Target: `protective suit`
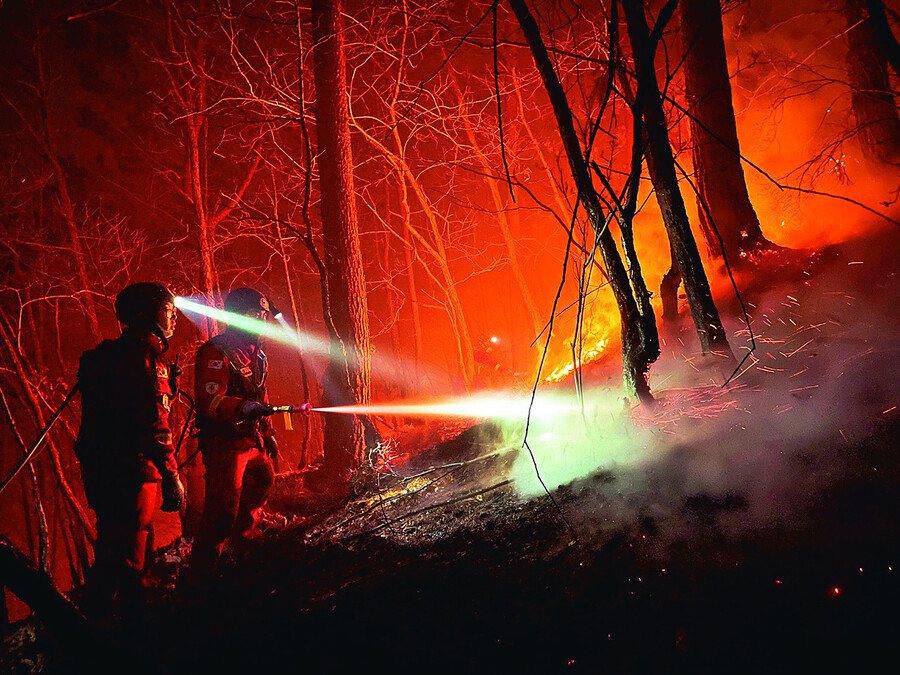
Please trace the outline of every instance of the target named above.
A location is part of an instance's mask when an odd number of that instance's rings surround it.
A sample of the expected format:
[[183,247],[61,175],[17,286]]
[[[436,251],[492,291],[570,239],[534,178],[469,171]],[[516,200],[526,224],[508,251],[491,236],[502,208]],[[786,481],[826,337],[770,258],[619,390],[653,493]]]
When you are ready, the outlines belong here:
[[[255,511],[264,503],[266,495],[275,480],[273,461],[278,453],[271,421],[265,416],[271,413],[266,389],[267,359],[259,345],[257,336],[229,327],[225,332],[211,339],[198,350],[195,368],[196,423],[199,430],[198,440],[206,472],[206,498],[200,528],[194,540],[189,572],[192,581],[200,581],[214,571],[224,543],[229,536],[239,537],[247,533],[255,523]],[[235,289],[226,300],[226,310],[264,319],[269,310],[266,298],[252,289]]]
[[119,338],[105,341],[82,355],[77,379],[82,403],[82,421],[75,445],[88,502],[96,514],[98,537],[95,546],[95,561],[87,576],[82,610],[100,619],[112,615],[117,597],[121,614],[129,603],[137,609],[146,554],[152,543],[151,520],[161,483],[165,510],[177,511],[183,503],[183,489],[179,479],[168,413],[177,388],[172,367],[163,354],[174,326],[175,311],[171,293],[160,284],[135,284],[124,289],[116,299],[117,316],[126,326]]

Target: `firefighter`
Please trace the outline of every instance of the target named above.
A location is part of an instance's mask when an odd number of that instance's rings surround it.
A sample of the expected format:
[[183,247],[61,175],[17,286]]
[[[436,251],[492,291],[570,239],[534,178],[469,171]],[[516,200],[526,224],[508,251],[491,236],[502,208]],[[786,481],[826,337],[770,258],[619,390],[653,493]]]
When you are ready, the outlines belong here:
[[509,378],[510,372],[497,360],[496,345],[498,338],[494,337],[489,338],[479,337],[473,351],[473,359],[475,366],[475,376],[474,383],[476,389],[485,389],[500,388],[506,385]]
[[[270,417],[272,411],[266,391],[267,357],[260,347],[258,334],[247,332],[235,326],[228,326],[224,332],[208,341],[198,350],[195,367],[196,423],[199,430],[199,444],[206,472],[206,492],[203,516],[198,532],[194,540],[187,580],[189,585],[196,585],[208,580],[214,572],[224,543],[228,538],[239,539],[249,534],[255,524],[256,515],[274,481],[274,464],[278,450]],[[226,296],[225,311],[261,320],[268,319],[271,311],[267,298],[256,290],[248,288],[235,288]]]
[[101,620],[112,618],[117,606],[120,616],[139,611],[143,574],[147,551],[152,545],[151,517],[161,488],[163,511],[176,512],[184,503],[184,491],[178,473],[168,413],[177,388],[175,369],[165,356],[176,322],[174,295],[159,283],[135,283],[124,288],[115,299],[116,318],[124,325],[120,338],[102,341],[95,349],[83,352],[77,376],[82,402],[81,424],[75,447],[89,504],[96,514],[97,535],[94,563],[86,576],[82,609],[88,616]]

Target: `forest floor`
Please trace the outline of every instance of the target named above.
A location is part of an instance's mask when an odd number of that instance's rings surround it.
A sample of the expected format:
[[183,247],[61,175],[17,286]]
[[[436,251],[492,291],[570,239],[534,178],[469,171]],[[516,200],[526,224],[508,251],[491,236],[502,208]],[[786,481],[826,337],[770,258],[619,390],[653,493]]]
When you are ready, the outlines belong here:
[[[885,670],[898,657],[900,620],[900,389],[897,385],[900,351],[900,237],[895,231],[769,264],[767,283],[745,293],[757,343],[751,367],[726,388],[711,383],[710,367],[666,348],[650,382],[661,402],[654,410],[631,409],[630,432],[616,443],[634,446],[630,452],[592,455],[593,466],[573,479],[553,478],[548,495],[523,479],[532,460],[498,425],[431,425],[401,443],[402,455],[389,472],[371,474],[352,498],[328,500],[309,488],[309,474],[280,474],[255,539],[226,554],[223,575],[199,598],[187,601],[173,590],[187,545],[179,541],[161,553],[153,567],[150,610],[138,640],[139,664],[155,672],[280,672],[285,668],[306,672],[389,671],[414,668],[425,672],[784,672]],[[68,672],[74,665],[28,625],[6,641],[13,672]],[[585,381],[615,380],[602,363],[586,369]],[[535,454],[538,467],[551,457]]]

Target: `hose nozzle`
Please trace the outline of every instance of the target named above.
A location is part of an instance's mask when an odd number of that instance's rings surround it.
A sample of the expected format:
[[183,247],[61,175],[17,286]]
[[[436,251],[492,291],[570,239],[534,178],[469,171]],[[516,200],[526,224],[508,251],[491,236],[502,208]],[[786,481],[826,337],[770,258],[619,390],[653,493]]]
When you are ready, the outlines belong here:
[[312,411],[311,405],[308,402],[300,405],[276,406],[272,406],[272,413],[303,414],[309,416]]

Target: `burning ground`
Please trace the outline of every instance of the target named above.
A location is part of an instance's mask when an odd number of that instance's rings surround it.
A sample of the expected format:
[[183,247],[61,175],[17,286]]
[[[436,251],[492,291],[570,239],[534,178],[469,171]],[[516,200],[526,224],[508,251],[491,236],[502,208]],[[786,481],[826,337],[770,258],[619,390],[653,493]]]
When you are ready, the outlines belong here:
[[[857,669],[891,654],[899,624],[895,611],[900,595],[898,411],[898,237],[891,229],[875,237],[771,262],[770,283],[745,293],[757,347],[742,373],[727,387],[720,386],[717,364],[682,356],[690,331],[673,328],[651,381],[660,403],[652,409],[626,407],[616,389],[602,386],[618,377],[602,362],[585,367],[585,410],[529,430],[529,451],[521,449],[521,425],[428,423],[396,438],[394,461],[359,477],[353,498],[325,500],[305,474],[281,474],[257,539],[229,553],[225,573],[202,599],[185,599],[172,592],[185,545],[164,550],[155,567],[148,635],[155,672],[263,670],[286,664],[309,672],[411,668],[437,672],[661,671]],[[70,663],[41,639],[16,646],[19,671],[28,650],[40,649],[45,672],[62,672]]]

